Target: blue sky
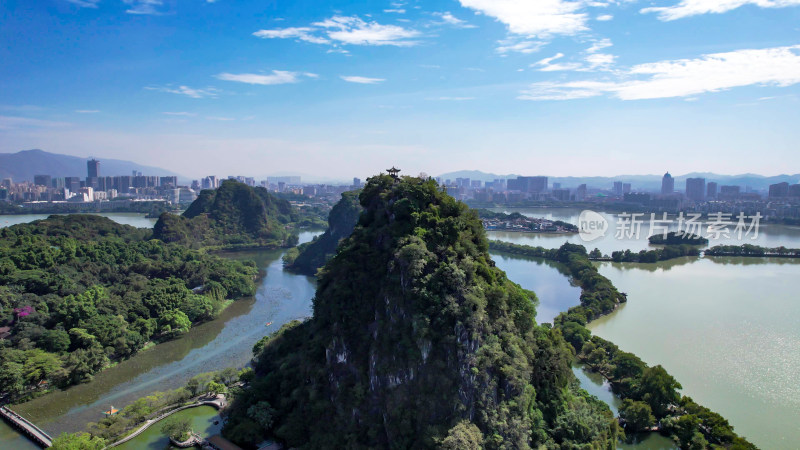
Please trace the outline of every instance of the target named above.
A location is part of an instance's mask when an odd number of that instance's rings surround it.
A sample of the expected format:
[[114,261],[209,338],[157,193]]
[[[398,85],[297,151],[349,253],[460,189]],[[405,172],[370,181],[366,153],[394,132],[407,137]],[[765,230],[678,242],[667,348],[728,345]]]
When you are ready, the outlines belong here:
[[477,169],[499,173],[598,175],[702,171],[774,174],[800,171],[800,0],[527,0],[381,1],[88,0],[3,0],[0,13],[0,152],[38,148],[57,153],[125,159],[166,167],[189,176],[241,174],[302,173],[335,177],[368,176],[395,164],[408,173]]

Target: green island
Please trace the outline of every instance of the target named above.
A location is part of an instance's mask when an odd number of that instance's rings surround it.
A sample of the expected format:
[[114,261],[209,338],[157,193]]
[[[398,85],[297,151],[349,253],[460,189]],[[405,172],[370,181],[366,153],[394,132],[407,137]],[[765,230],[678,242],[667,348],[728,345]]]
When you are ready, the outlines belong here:
[[708,239],[688,232],[670,232],[665,235],[663,234],[656,234],[648,238],[650,244],[665,245],[692,245],[701,246],[708,245],[709,241]]
[[28,224],[17,225],[0,230],[0,391],[16,402],[56,387],[61,388],[90,380],[94,374],[117,361],[129,357],[152,343],[173,338],[187,331],[194,324],[213,319],[229,301],[254,294],[257,271],[254,266],[191,250],[183,246],[150,239],[151,231],[118,224],[106,218],[92,215],[55,216]]
[[582,245],[564,244],[558,250],[492,241],[489,246],[496,251],[513,250],[513,253],[552,260],[565,265],[582,290],[580,304],[559,315],[554,321],[555,325],[572,348],[577,360],[603,375],[610,383],[614,392],[625,400],[619,414],[625,423],[631,422],[631,431],[656,430],[674,438],[682,448],[698,449],[718,447],[736,449],[754,449],[754,445],[736,434],[732,426],[722,416],[677,393],[682,386],[659,365],[650,367],[634,354],[622,351],[612,343],[594,335],[585,327],[587,323],[614,310],[620,304],[627,301],[625,294],[618,291],[608,279],[599,273]]
[[800,257],[800,249],[795,249],[783,247],[777,247],[773,248],[765,247],[749,244],[738,245],[740,246],[730,245],[721,245],[710,248],[703,253],[707,256],[731,256],[754,257],[772,257],[795,258]]
[[294,228],[319,225],[320,221],[314,212],[301,213],[291,205],[289,201],[273,195],[262,187],[251,187],[234,180],[225,180],[217,190],[202,190],[198,197],[180,216],[168,213],[162,214],[153,229],[153,238],[169,243],[175,243],[188,247],[207,251],[220,250],[240,250],[258,248],[294,247],[299,240]]

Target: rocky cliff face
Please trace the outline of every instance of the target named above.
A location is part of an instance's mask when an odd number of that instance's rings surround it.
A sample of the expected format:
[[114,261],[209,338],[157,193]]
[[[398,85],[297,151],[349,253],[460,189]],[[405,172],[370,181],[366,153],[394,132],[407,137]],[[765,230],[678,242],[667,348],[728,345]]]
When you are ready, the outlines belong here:
[[[433,448],[462,433],[486,448],[525,448],[564,443],[552,430],[560,416],[583,397],[572,395],[569,352],[557,332],[535,325],[535,295],[510,282],[490,259],[484,231],[476,215],[441,191],[435,182],[411,178],[396,180],[388,176],[371,177],[360,198],[364,210],[354,231],[320,273],[312,320],[287,327],[257,346],[257,369],[259,376],[247,396],[236,403],[226,434],[244,443],[247,433],[270,433],[294,447],[325,448]],[[601,445],[615,432],[613,422],[599,407],[586,410],[598,425],[580,441]],[[257,410],[268,406],[274,413],[268,426],[255,420]]]

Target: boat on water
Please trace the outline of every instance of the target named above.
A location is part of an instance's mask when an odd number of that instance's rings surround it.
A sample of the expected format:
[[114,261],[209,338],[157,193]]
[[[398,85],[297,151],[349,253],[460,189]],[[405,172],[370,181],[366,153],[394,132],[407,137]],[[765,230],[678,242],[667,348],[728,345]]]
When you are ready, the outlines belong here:
[[268,326],[272,325],[273,322],[268,322],[267,321],[266,326]]

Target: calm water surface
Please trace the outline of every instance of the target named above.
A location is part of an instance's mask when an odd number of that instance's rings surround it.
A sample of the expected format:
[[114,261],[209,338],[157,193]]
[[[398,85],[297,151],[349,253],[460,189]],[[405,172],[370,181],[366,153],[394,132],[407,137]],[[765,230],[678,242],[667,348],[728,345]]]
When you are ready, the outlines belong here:
[[580,304],[581,289],[570,282],[569,274],[560,266],[548,260],[498,253],[490,254],[498,267],[505,271],[509,279],[519,284],[524,288],[535,292],[539,301],[537,309],[537,321],[541,323],[550,322],[561,312]]
[[121,450],[138,450],[147,449],[154,450],[175,449],[179,447],[172,446],[167,436],[161,432],[161,427],[170,420],[181,419],[187,419],[191,422],[192,431],[205,438],[207,438],[219,433],[222,427],[222,423],[217,410],[210,406],[201,406],[178,412],[159,422],[153,425],[135,438],[115,448]]
[[729,258],[681,259],[651,265],[600,263],[598,269],[622,291],[627,293],[629,301],[615,312],[591,323],[589,327],[594,333],[637,355],[650,365],[661,364],[683,385],[682,393],[726,417],[738,432],[762,448],[779,449],[796,449],[800,439],[800,310],[797,293],[800,286],[800,261],[792,259]]
[[[650,214],[644,215],[646,219],[641,228],[639,238],[627,237],[621,240],[616,238],[617,225],[616,214],[599,212],[609,223],[608,233],[603,237],[588,243],[583,242],[578,234],[541,234],[497,231],[489,231],[488,235],[490,239],[497,239],[518,244],[556,248],[567,242],[584,245],[589,249],[599,248],[604,254],[610,255],[613,251],[629,249],[633,251],[657,248],[649,245],[647,238],[650,230],[649,224]],[[800,227],[771,224],[762,224],[759,228],[759,234],[757,240],[745,239],[740,242],[732,232],[735,226],[730,227],[731,237],[727,239],[711,240],[710,246],[719,245],[739,245],[746,243],[770,247],[784,246],[790,248],[800,248]],[[530,217],[544,218],[551,220],[560,220],[578,225],[578,218],[582,210],[573,208],[531,208],[509,209],[497,208],[492,211],[510,213],[517,212]],[[678,226],[675,222],[670,230],[674,231]],[[662,233],[662,229],[655,229],[656,234]],[[706,234],[705,228],[701,234]]]

